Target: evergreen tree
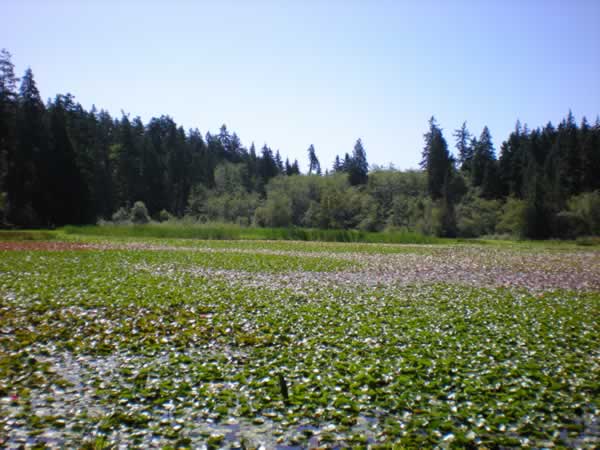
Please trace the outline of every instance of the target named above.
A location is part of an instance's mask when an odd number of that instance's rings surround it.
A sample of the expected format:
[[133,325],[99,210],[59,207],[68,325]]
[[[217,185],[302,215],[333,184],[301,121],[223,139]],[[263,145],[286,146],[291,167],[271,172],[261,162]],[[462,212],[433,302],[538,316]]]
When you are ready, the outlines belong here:
[[446,141],[442,135],[442,131],[437,124],[433,116],[429,121],[429,131],[424,135],[425,145],[422,154],[421,166],[425,171],[427,175],[427,182],[429,195],[435,200],[443,197],[443,191],[444,185],[448,180],[452,164]]
[[169,149],[168,169],[169,203],[171,212],[180,218],[184,213],[191,188],[188,172],[191,162],[191,155],[186,144],[186,137],[183,127],[177,127],[174,121],[171,121],[170,130],[167,139],[167,145]]
[[0,226],[6,223],[6,216],[10,205],[9,200],[9,186],[7,178],[11,166],[16,155],[17,139],[16,135],[17,107],[17,94],[16,90],[18,79],[15,75],[14,70],[14,66],[11,61],[11,54],[3,48],[0,52]]
[[583,163],[582,186],[582,190],[590,192],[600,189],[600,118],[597,118],[594,125],[590,127],[584,117],[580,130],[580,137],[581,155]]
[[281,151],[277,150],[275,156],[275,162],[279,173],[281,174],[285,173],[285,169],[283,163],[280,152]]
[[317,175],[321,175],[321,169],[319,161],[316,155],[315,149],[313,145],[311,144],[308,149],[309,164],[309,168],[308,173],[310,176],[313,172]]
[[564,190],[565,196],[572,196],[581,191],[583,175],[583,162],[578,143],[578,132],[576,123],[573,115],[570,110],[566,118],[562,121],[558,128],[557,142],[560,161],[560,174]]
[[336,155],[333,165],[333,172],[335,173],[343,171],[343,165],[339,157],[339,155]]
[[90,187],[91,195],[94,207],[92,214],[92,219],[98,217],[109,218],[116,209],[113,188],[111,172],[112,168],[110,160],[110,148],[112,139],[114,135],[114,123],[109,113],[102,110],[96,115],[92,114],[93,118],[90,120],[95,120],[93,148],[93,181]]
[[135,201],[139,200],[136,195],[136,186],[139,184],[140,150],[136,144],[135,133],[133,129],[131,121],[127,115],[123,114],[118,126],[118,141],[112,148],[112,153],[111,157],[114,162],[115,171],[114,176],[114,182],[119,206],[129,208]]
[[248,154],[248,158],[246,160],[246,164],[249,181],[249,190],[253,191],[256,190],[260,190],[260,186],[262,186],[262,183],[259,172],[259,160],[257,155],[255,145],[252,141]]
[[525,237],[533,239],[542,239],[550,236],[551,226],[551,217],[544,193],[545,192],[544,179],[534,160],[530,160],[528,165],[525,191],[526,195],[525,220],[525,226],[524,233]]
[[45,187],[48,199],[50,222],[54,225],[79,224],[84,222],[87,201],[89,197],[88,190],[76,161],[76,154],[67,130],[67,125],[65,105],[65,99],[61,96],[57,96],[55,100],[50,106],[49,112],[50,118],[50,139],[48,181]]
[[286,158],[284,170],[285,175],[289,176],[291,175],[292,167],[289,161],[289,158]]
[[517,198],[523,198],[523,188],[524,174],[527,163],[525,148],[525,142],[528,138],[526,127],[522,130],[520,122],[516,122],[515,129],[509,136],[508,140],[502,143],[499,164],[501,191],[502,195],[506,196],[511,195]]
[[348,172],[351,166],[352,162],[351,155],[350,157],[349,153],[345,153],[344,158],[344,160],[341,166],[341,171],[346,172]]
[[483,182],[486,171],[494,159],[494,150],[489,129],[485,126],[478,141],[476,141],[476,145],[474,149],[472,171],[472,181],[474,186],[481,186]]
[[[158,118],[152,118],[146,128],[143,145],[146,157],[145,172],[145,178],[148,182],[146,187],[148,198],[146,204],[151,215],[155,214],[163,210],[172,211],[172,206],[169,202],[168,174],[169,150],[167,147],[166,138],[169,128],[169,118],[165,116]],[[212,170],[205,169],[202,174],[204,176],[212,177]]]
[[221,153],[218,155],[219,157],[233,162],[235,159],[235,155],[232,150],[232,139],[229,133],[225,124],[223,124],[220,129],[217,139],[220,145],[219,149]]
[[209,165],[207,162],[207,154],[206,147],[202,135],[197,128],[189,131],[188,136],[188,144],[190,148],[191,156],[190,179],[190,183],[193,187],[199,184],[205,184],[205,182],[209,177],[206,170]]
[[473,149],[470,144],[471,140],[471,135],[467,129],[465,121],[463,123],[460,129],[455,130],[454,135],[456,139],[456,143],[455,145],[458,152],[458,162],[462,170],[469,171],[470,167],[473,157]]
[[361,139],[358,139],[355,144],[352,157],[349,162],[348,173],[348,179],[351,185],[353,186],[366,184],[368,180],[368,164],[365,151]]
[[272,178],[278,175],[278,168],[271,149],[265,144],[261,151],[261,157],[259,163],[259,171],[260,177],[262,181],[262,185],[263,189],[267,182]]
[[17,117],[17,145],[14,153],[10,159],[10,169],[7,177],[10,211],[10,219],[13,223],[21,225],[40,226],[47,223],[47,204],[45,200],[45,190],[48,180],[46,175],[47,165],[46,151],[47,139],[44,120],[45,110],[31,69],[27,69],[22,79],[19,94],[19,107]]
[[300,172],[298,160],[296,158],[292,164],[290,174],[293,175],[300,175],[301,172]]

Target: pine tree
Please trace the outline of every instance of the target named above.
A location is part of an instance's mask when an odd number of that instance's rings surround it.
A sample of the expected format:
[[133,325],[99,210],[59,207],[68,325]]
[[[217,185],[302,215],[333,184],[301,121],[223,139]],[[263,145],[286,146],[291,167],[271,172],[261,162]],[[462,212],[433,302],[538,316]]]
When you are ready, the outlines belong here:
[[219,143],[221,147],[221,153],[220,157],[225,159],[229,161],[235,161],[235,156],[232,150],[232,140],[227,128],[225,124],[223,124],[220,129],[219,134],[217,137]]
[[278,169],[277,164],[274,158],[272,150],[265,144],[261,151],[261,157],[259,161],[259,172],[263,187],[272,178],[278,175]]
[[291,174],[294,175],[300,175],[301,173],[299,168],[299,164],[297,159],[295,159],[291,167]]
[[458,152],[458,162],[460,165],[461,170],[469,171],[473,157],[473,149],[470,144],[471,140],[471,135],[467,129],[465,121],[463,123],[460,129],[455,130],[454,135],[456,139],[456,143],[455,145]]
[[500,192],[505,196],[511,195],[517,198],[523,198],[523,188],[524,174],[527,163],[527,155],[525,149],[528,137],[526,126],[522,129],[520,121],[516,121],[515,130],[510,134],[508,140],[502,143],[499,161]]
[[596,118],[595,124],[590,127],[584,117],[580,130],[581,137],[579,139],[581,147],[581,154],[583,162],[582,190],[587,191],[592,191],[600,189],[600,118]]
[[481,186],[488,166],[494,158],[494,151],[489,130],[486,125],[483,130],[479,138],[476,142],[476,145],[474,149],[472,171],[472,181],[474,186]]
[[10,205],[7,193],[9,187],[7,184],[7,178],[11,162],[15,156],[17,141],[16,135],[17,101],[17,95],[16,88],[18,80],[14,72],[14,66],[11,61],[11,55],[5,48],[0,51],[0,225],[5,224],[7,210]]
[[362,185],[367,183],[368,179],[368,164],[365,151],[361,139],[358,139],[355,144],[352,157],[350,160],[350,165],[348,169],[348,179],[351,185]]
[[341,166],[341,170],[345,172],[348,172],[350,168],[352,163],[352,159],[349,153],[345,153],[344,158],[344,160]]
[[343,171],[343,165],[339,157],[339,155],[336,155],[333,165],[333,172],[335,173]]
[[281,174],[283,174],[285,170],[280,152],[281,151],[277,150],[274,158],[278,171]]
[[526,172],[525,198],[526,202],[525,213],[525,226],[524,233],[525,237],[532,239],[543,239],[549,237],[551,229],[551,214],[547,205],[545,193],[546,192],[543,174],[539,169],[535,161],[532,158],[529,162]]
[[316,155],[315,149],[313,145],[311,144],[308,149],[309,164],[309,168],[308,173],[310,176],[313,172],[317,175],[321,175],[321,169],[319,161]]
[[114,199],[111,171],[110,152],[111,140],[114,133],[114,123],[109,113],[103,110],[96,114],[92,114],[95,121],[93,147],[93,183],[90,189],[94,208],[92,212],[92,219],[99,217],[108,219],[116,209]]
[[565,196],[571,196],[581,191],[583,174],[583,162],[578,143],[578,132],[576,123],[573,115],[570,110],[566,118],[562,121],[558,128],[557,144],[560,161],[559,166],[560,175]]
[[10,170],[7,177],[8,196],[10,208],[10,218],[13,223],[25,226],[38,226],[46,224],[48,204],[45,200],[45,189],[48,182],[47,175],[48,160],[46,155],[47,151],[47,139],[44,120],[45,110],[31,69],[27,69],[22,79],[19,94],[19,107],[17,117],[17,145],[15,151],[10,159]]
[[181,217],[184,213],[191,188],[188,172],[190,166],[191,156],[188,150],[185,133],[183,127],[179,127],[172,121],[167,140],[167,145],[169,149],[168,175],[167,175],[170,194],[169,199],[170,210],[176,216]]
[[429,121],[429,130],[424,136],[425,142],[425,146],[422,153],[421,167],[425,170],[427,177],[428,192],[432,199],[436,200],[443,197],[444,184],[448,181],[448,175],[451,171],[452,163],[446,141],[442,135],[442,131],[437,124],[433,116]]
[[500,184],[498,175],[497,162],[490,132],[486,125],[481,134],[474,152],[473,159],[473,184],[476,186],[481,186],[481,192],[483,197],[488,199],[497,197],[500,190]]
[[80,170],[77,164],[75,151],[68,133],[65,104],[65,98],[58,95],[49,108],[50,122],[50,143],[48,177],[48,181],[45,187],[47,190],[50,220],[53,225],[79,224],[84,222],[86,206],[89,196],[88,190]]

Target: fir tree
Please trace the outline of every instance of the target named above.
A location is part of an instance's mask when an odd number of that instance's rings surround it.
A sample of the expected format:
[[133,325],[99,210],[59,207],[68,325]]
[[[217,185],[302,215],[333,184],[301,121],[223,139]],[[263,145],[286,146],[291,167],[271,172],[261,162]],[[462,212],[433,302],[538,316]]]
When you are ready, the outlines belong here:
[[49,159],[47,152],[47,144],[48,138],[45,131],[44,115],[45,110],[31,69],[27,69],[22,79],[19,94],[19,108],[17,118],[17,145],[14,153],[10,160],[10,168],[7,179],[11,220],[16,224],[39,226],[47,223],[47,213],[48,205],[45,198],[45,191],[49,181],[47,174]]
[[362,185],[367,183],[368,179],[368,164],[365,151],[361,139],[358,139],[355,144],[352,157],[349,162],[349,167],[347,168],[349,181],[351,185]]
[[343,165],[339,157],[339,155],[336,155],[333,165],[333,172],[335,173],[343,171]]
[[454,135],[456,139],[456,143],[455,146],[458,152],[458,162],[462,170],[469,171],[473,157],[473,149],[470,144],[471,140],[471,135],[467,129],[465,121],[463,123],[460,129],[455,130]]
[[427,175],[427,182],[429,195],[435,200],[443,197],[443,188],[448,179],[448,175],[452,167],[452,163],[446,141],[442,135],[442,131],[437,124],[433,116],[429,121],[429,131],[424,135],[425,145],[422,154],[421,166],[425,171]]
[[16,88],[18,79],[15,75],[10,53],[3,48],[0,52],[0,226],[6,222],[6,216],[9,205],[10,207],[7,180],[9,169],[16,154],[17,139],[16,134],[17,106],[17,95]]
[[313,174],[313,172],[317,175],[321,175],[321,169],[319,161],[316,155],[315,149],[313,145],[311,144],[308,149],[309,164],[309,168],[308,173],[309,175]]

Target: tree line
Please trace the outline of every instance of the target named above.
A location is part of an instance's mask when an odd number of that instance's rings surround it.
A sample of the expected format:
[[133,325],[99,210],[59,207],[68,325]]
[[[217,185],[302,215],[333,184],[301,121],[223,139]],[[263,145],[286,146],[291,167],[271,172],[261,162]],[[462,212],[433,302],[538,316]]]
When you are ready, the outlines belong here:
[[302,175],[297,159],[291,162],[265,144],[258,150],[253,143],[246,148],[236,134],[223,125],[217,133],[202,134],[198,129],[186,130],[167,115],[151,119],[148,123],[124,113],[118,118],[94,107],[87,111],[68,93],[43,103],[31,68],[18,80],[9,53],[3,49],[0,54],[0,225],[7,227],[52,227],[64,225],[94,223],[99,220],[130,221],[134,204],[136,221],[147,215],[157,221],[183,219],[198,222],[214,221],[263,226],[299,226],[325,228],[355,228],[368,230],[403,229],[442,236],[476,236],[501,233],[537,238],[600,234],[600,121],[590,125],[584,117],[579,126],[571,113],[556,127],[551,124],[532,130],[520,123],[501,146],[498,158],[487,126],[477,138],[464,125],[454,132],[456,156],[450,151],[442,129],[432,117],[425,138],[421,170],[402,171],[369,165],[362,140],[358,139],[352,151],[335,158],[332,168],[323,171],[314,145],[308,146],[308,172]]

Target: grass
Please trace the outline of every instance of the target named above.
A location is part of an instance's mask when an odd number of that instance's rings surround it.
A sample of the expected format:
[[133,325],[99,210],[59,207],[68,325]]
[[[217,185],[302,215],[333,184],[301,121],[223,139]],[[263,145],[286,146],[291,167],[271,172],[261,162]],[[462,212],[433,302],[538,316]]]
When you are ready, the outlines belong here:
[[336,242],[387,243],[408,244],[427,244],[446,243],[452,241],[410,232],[369,232],[354,230],[329,230],[294,228],[270,228],[244,227],[228,224],[216,224],[198,225],[163,223],[155,223],[144,225],[71,226],[64,227],[63,232],[68,235],[118,237],[188,239],[217,240],[286,240]]
[[[21,438],[33,445],[53,438],[57,446],[149,448],[152,444],[168,448],[288,446],[412,448],[502,448],[566,446],[595,449],[600,438],[593,424],[597,420],[600,367],[598,361],[600,293],[562,290],[544,291],[469,286],[446,282],[403,286],[319,281],[343,271],[359,272],[366,268],[340,254],[359,247],[382,252],[378,258],[397,258],[383,253],[389,246],[348,243],[200,241],[203,251],[185,248],[87,251],[0,251],[0,443],[15,448]],[[419,247],[412,261],[428,260],[439,248]],[[548,259],[548,264],[571,264],[569,253]],[[442,248],[449,259],[458,257],[457,247]],[[283,397],[281,378],[286,383],[288,398]],[[493,261],[483,261],[485,266],[494,271]]]
[[403,244],[452,245],[456,244],[467,245],[481,245],[501,247],[516,247],[525,249],[548,248],[559,250],[600,246],[600,237],[581,237],[574,241],[553,240],[535,241],[504,238],[463,238],[451,239],[428,236],[416,232],[398,231],[370,232],[355,230],[327,230],[323,229],[242,227],[234,224],[192,224],[181,222],[165,222],[137,225],[67,226],[57,230],[0,230],[0,241],[45,241],[58,239],[92,241],[100,239],[121,240],[136,240],[153,241],[159,239],[173,241],[177,240],[212,241],[234,241],[245,240],[261,242],[265,240],[360,244]]
[[52,231],[44,230],[0,230],[0,241],[45,241],[54,240],[57,236],[56,232]]

